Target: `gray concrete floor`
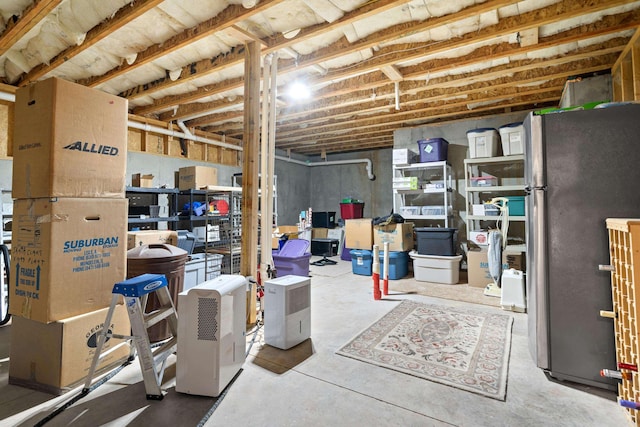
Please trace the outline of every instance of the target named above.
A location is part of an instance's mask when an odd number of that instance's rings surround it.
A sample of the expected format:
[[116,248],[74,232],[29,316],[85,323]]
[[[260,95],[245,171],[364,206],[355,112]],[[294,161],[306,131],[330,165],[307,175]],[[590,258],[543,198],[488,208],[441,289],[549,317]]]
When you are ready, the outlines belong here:
[[[625,410],[616,403],[615,393],[569,383],[561,383],[550,379],[534,365],[527,348],[526,314],[515,313],[491,306],[421,295],[411,290],[412,278],[390,284],[391,294],[380,301],[373,301],[370,277],[351,275],[351,263],[341,261],[336,266],[312,267],[312,338],[285,352],[263,344],[259,332],[241,372],[220,399],[186,395],[175,392],[175,355],[170,360],[163,386],[167,393],[163,401],[146,401],[138,364],[127,366],[107,382],[48,422],[46,426],[195,426],[208,416],[205,426],[484,426],[630,426]],[[507,314],[514,317],[506,401],[499,401],[337,355],[336,351],[361,331],[385,314],[403,299],[453,306],[471,306],[476,309]],[[32,426],[79,393],[79,389],[58,397],[7,384],[10,325],[0,329],[0,426]],[[466,285],[451,285],[451,296],[465,291]]]

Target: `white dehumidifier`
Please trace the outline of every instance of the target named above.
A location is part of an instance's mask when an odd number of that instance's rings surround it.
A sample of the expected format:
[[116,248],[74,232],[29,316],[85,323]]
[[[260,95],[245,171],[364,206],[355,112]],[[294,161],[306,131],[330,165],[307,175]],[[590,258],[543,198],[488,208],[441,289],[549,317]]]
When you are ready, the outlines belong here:
[[247,281],[242,275],[221,275],[178,294],[178,328],[176,374],[176,391],[189,394],[215,397],[219,395],[241,368],[245,360],[246,297]]
[[266,344],[285,350],[290,348],[309,338],[311,330],[310,323],[310,291],[311,285],[310,278],[293,275],[289,275],[265,281],[264,288],[264,339]]
[[501,305],[502,309],[523,313],[526,311],[525,287],[525,280],[523,271],[512,269],[502,271],[501,286]]

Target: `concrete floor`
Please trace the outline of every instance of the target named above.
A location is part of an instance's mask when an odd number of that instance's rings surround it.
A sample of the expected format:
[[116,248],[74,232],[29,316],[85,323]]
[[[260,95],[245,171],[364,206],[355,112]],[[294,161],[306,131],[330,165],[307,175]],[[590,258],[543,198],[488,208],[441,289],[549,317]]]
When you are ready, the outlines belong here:
[[[624,409],[617,404],[615,393],[569,383],[560,383],[550,379],[534,365],[527,348],[526,314],[504,311],[496,307],[421,295],[410,290],[414,279],[391,281],[390,289],[400,289],[380,301],[373,301],[370,277],[352,275],[350,263],[341,261],[335,266],[312,267],[312,338],[286,352],[263,344],[259,333],[241,372],[220,399],[179,394],[175,392],[175,357],[166,371],[163,388],[168,392],[162,401],[147,401],[137,363],[126,367],[107,382],[48,422],[48,426],[196,426],[205,418],[204,426],[483,426],[489,427],[508,426],[631,426]],[[499,401],[337,355],[334,352],[404,299],[454,306],[471,306],[476,309],[505,313],[514,317],[506,401]],[[0,329],[0,426],[32,426],[76,395],[79,389],[58,397],[7,384],[10,326]],[[466,292],[466,285],[451,285],[451,294]]]

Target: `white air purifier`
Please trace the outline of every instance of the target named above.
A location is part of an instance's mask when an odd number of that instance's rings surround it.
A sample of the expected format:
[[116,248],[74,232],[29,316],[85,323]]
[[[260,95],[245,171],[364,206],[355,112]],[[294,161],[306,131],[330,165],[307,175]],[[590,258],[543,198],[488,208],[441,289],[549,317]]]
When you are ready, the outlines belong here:
[[241,368],[245,360],[246,342],[245,336],[246,320],[246,298],[247,280],[241,275],[221,275],[182,292],[178,296],[178,328],[176,374],[176,391],[189,394],[216,397],[221,393]]
[[311,330],[310,323],[310,315],[311,311],[310,304],[310,293],[311,285],[310,278],[293,275],[288,275],[266,281],[264,285],[264,340],[266,344],[285,350],[290,348],[309,338]]

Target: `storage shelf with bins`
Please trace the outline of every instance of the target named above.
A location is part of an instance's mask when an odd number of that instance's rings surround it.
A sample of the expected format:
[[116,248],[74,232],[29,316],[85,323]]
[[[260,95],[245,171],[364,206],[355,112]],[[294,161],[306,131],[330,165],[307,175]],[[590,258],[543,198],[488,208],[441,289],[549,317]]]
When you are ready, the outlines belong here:
[[229,187],[217,186],[205,191],[205,201],[212,206],[219,206],[217,202],[224,202],[225,209],[208,210],[205,215],[207,231],[205,233],[205,254],[217,254],[222,256],[220,271],[224,274],[239,274],[240,270],[242,224],[242,212],[241,208],[242,194],[242,189],[238,187]]
[[[274,184],[272,193],[273,213],[273,224],[272,224],[274,228],[278,226],[278,216],[277,193],[277,175],[274,175],[273,180]],[[242,173],[237,173],[232,176],[232,187],[242,187]],[[261,212],[262,200],[262,195],[260,190],[258,191],[259,203],[259,212]],[[258,174],[258,177],[261,178],[261,174]]]
[[[481,204],[496,197],[519,196],[524,196],[524,155],[512,155],[510,156],[464,159],[465,171],[466,219],[467,234],[471,231],[481,229],[486,226],[494,225],[499,217],[495,215],[473,215],[473,205]],[[509,222],[521,222],[524,229],[525,215],[509,215]],[[486,176],[487,185],[473,185],[473,182]]]
[[[452,198],[452,175],[451,166],[445,161],[420,163],[406,165],[393,165],[394,178],[393,199],[394,212],[399,214],[408,220],[428,220],[443,221],[444,227],[448,227],[453,215]],[[405,180],[415,178],[417,189],[409,189],[397,188],[401,180]]]
[[[179,192],[174,188],[160,188],[132,187],[128,186],[125,190],[126,197],[129,201],[129,217],[128,219],[129,229],[135,228],[146,229],[157,229],[159,223],[172,223],[177,222],[179,218],[172,207],[173,201],[173,196]],[[166,206],[170,216],[160,216],[159,211],[162,206]],[[159,200],[163,194],[168,196],[166,200]],[[166,227],[172,229],[171,224]]]
[[[607,218],[606,225],[608,230],[610,259],[613,312],[609,317],[613,317],[613,325],[615,333],[616,360],[618,364],[622,363],[636,366],[640,365],[639,321],[640,317],[640,254],[637,249],[640,245],[640,219],[629,219]],[[637,403],[640,399],[640,378],[637,371],[618,369],[632,376],[628,378],[622,378],[618,386],[618,399]],[[625,408],[630,419],[634,425],[640,426],[640,417],[636,409]],[[616,370],[616,367],[602,366],[603,369]]]

